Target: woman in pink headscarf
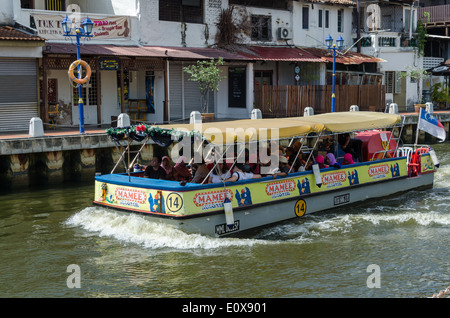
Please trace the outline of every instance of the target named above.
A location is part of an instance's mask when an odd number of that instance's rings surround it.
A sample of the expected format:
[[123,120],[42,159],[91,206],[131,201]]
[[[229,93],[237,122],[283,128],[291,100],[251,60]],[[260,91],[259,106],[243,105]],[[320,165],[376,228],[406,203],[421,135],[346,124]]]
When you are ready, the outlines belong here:
[[173,180],[174,176],[173,175],[173,168],[171,164],[170,159],[168,156],[164,156],[162,159],[161,167],[163,168],[166,173],[166,179],[169,180]]
[[319,155],[318,157],[317,155],[316,162],[319,166],[320,169],[326,168],[329,166],[325,165],[324,161],[325,163],[324,157],[321,155]]
[[342,164],[345,165],[354,164],[354,162],[351,154],[350,153],[346,153],[344,156],[344,158]]
[[174,177],[176,181],[185,181],[189,182],[192,178],[191,172],[187,165],[188,160],[185,156],[181,156],[177,161],[177,162],[173,168],[174,170]]

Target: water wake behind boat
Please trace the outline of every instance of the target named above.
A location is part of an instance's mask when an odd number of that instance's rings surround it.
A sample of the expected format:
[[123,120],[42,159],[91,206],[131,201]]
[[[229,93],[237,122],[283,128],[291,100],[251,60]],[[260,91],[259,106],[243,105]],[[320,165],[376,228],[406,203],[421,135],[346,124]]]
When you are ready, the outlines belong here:
[[151,221],[140,215],[132,214],[124,214],[103,208],[95,207],[88,207],[70,217],[65,223],[69,226],[73,226],[80,227],[87,231],[97,234],[102,237],[111,237],[123,242],[137,244],[147,248],[155,249],[170,248],[181,250],[198,249],[211,249],[238,246],[252,246],[256,244],[269,244],[269,242],[263,240],[253,239],[219,238],[209,237],[197,234],[187,234],[180,230],[166,224],[156,223]]

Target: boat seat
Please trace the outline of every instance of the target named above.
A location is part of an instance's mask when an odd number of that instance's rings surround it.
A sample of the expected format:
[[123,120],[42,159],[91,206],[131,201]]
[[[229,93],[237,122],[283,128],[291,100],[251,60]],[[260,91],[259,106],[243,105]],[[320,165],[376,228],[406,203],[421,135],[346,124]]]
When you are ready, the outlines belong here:
[[413,152],[413,148],[411,147],[402,147],[398,148],[396,153],[396,157],[401,157],[406,156],[407,160],[407,164],[409,164],[410,163],[411,155]]

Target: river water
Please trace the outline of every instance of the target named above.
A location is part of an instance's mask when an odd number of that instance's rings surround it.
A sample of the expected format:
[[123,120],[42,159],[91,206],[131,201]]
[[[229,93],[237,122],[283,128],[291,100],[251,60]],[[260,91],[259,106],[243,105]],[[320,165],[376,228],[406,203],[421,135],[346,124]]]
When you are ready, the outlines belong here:
[[307,216],[297,220],[266,228],[250,237],[240,238],[214,238],[186,234],[170,227],[155,224],[137,215],[123,215],[115,211],[93,206],[93,183],[48,188],[1,195],[0,232],[0,297],[190,297],[238,298],[355,297],[398,297],[402,298],[429,297],[450,285],[450,143],[434,145],[441,164],[432,190],[413,191],[395,197]]

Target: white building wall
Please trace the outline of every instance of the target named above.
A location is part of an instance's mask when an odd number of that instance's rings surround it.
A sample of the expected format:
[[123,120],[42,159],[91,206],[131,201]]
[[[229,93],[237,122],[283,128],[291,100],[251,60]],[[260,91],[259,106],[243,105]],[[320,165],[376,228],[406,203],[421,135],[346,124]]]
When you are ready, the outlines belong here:
[[[329,35],[335,40],[341,35],[344,40],[344,47],[348,48],[353,44],[352,33],[352,8],[348,7],[334,6],[324,5],[316,3],[312,4],[304,2],[299,2],[293,1],[293,15],[294,41],[295,45],[307,47],[313,47],[326,48],[325,38]],[[308,29],[303,29],[302,8],[307,6],[309,9],[309,25]],[[338,10],[343,10],[343,27],[342,32],[338,32],[337,24],[338,22]],[[325,11],[329,11],[329,27],[327,28],[325,24]],[[319,27],[319,10],[322,10],[322,27]]]
[[159,0],[152,0],[150,1],[140,1],[140,22],[141,45],[170,46],[174,46],[179,47],[183,46],[192,47],[203,47],[214,44],[216,29],[215,24],[222,9],[227,7],[228,3],[227,0],[210,2],[204,0],[204,15],[203,19],[204,23],[185,23],[169,21],[159,21]]

